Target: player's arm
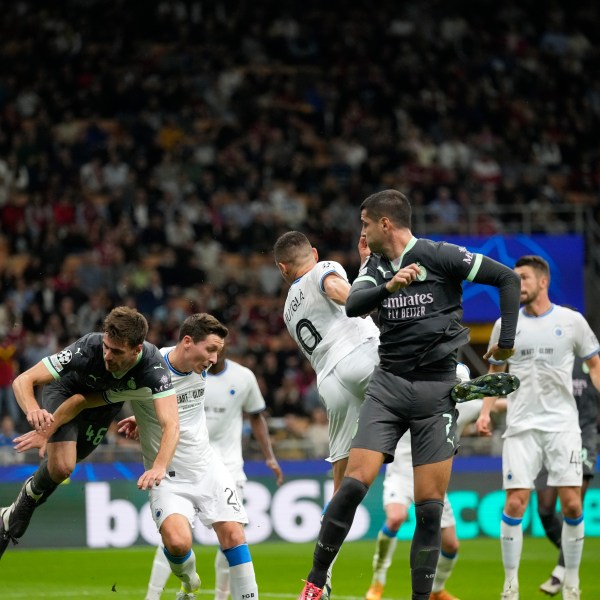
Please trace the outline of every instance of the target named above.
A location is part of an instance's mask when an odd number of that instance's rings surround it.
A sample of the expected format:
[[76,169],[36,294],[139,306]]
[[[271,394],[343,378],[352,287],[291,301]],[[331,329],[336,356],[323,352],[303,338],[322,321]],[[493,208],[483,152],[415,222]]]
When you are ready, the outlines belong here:
[[39,385],[43,385],[53,381],[54,377],[43,361],[40,361],[34,366],[17,376],[13,382],[13,388],[16,399],[20,407],[26,416],[28,424],[37,431],[42,431],[51,425],[53,418],[52,414],[40,407],[35,397],[35,387]]
[[176,449],[179,438],[179,419],[177,402],[175,392],[167,396],[163,396],[154,399],[154,406],[158,422],[162,430],[162,434],[159,449],[152,466],[149,470],[144,472],[138,480],[138,488],[144,490],[148,489],[155,485],[158,486],[166,474],[166,470],[172,459]]
[[496,345],[490,348],[484,358],[492,357],[497,360],[507,360],[514,352],[514,347],[520,302],[520,293],[521,285],[519,276],[511,269],[488,257],[478,254],[476,262],[466,280],[483,284],[496,286],[499,290],[499,296],[501,316],[501,327],[499,337]]
[[31,431],[15,438],[14,443],[14,447],[17,452],[23,452],[35,448],[39,449],[40,459],[44,456],[47,440],[58,428],[74,419],[82,410],[104,405],[105,402],[101,394],[97,393],[85,397],[81,394],[75,394],[64,401],[51,416],[53,417],[53,421],[43,429]]
[[345,305],[350,289],[350,284],[342,277],[335,272],[331,272],[324,277],[323,284],[323,288],[328,298],[339,305]]
[[596,354],[583,362],[588,366],[591,381],[597,391],[600,392],[600,354]]
[[[497,397],[484,397],[480,414],[476,422],[475,427],[478,434],[482,436],[492,436],[491,421],[491,413],[494,409]],[[506,364],[490,364],[488,371],[490,373],[497,373],[506,371]]]
[[278,486],[283,483],[283,473],[274,454],[266,420],[262,412],[248,415],[253,434],[258,443],[265,458],[265,462],[269,468],[273,471],[276,477]]

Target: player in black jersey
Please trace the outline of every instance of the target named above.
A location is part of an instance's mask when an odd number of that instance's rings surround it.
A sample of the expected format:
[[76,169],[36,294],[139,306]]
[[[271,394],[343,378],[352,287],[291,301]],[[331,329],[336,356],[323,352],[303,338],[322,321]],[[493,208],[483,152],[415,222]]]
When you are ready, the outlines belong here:
[[[13,384],[16,397],[31,427],[48,437],[47,455],[36,471],[24,484],[17,498],[10,506],[0,509],[0,558],[6,549],[10,540],[14,542],[24,534],[35,509],[47,499],[61,483],[70,476],[77,462],[89,455],[103,439],[110,424],[121,408],[122,402],[111,404],[106,391],[119,391],[132,401],[153,401],[156,413],[163,430],[159,451],[152,467],[144,472],[138,480],[138,487],[146,489],[160,483],[175,451],[178,439],[179,425],[177,403],[166,364],[158,349],[144,340],[148,330],[148,324],[144,316],[135,310],[127,307],[117,307],[110,312],[104,323],[104,333],[92,333],[84,336],[60,352],[47,357],[17,377]],[[53,412],[69,398],[76,398],[79,405],[94,406],[81,411],[75,419],[58,428],[54,424]],[[44,385],[41,408],[35,399],[34,387]]]
[[398,191],[386,190],[368,197],[361,205],[362,236],[372,253],[363,264],[347,300],[346,309],[348,316],[359,316],[378,310],[380,331],[379,364],[373,373],[361,411],[345,477],[325,512],[309,575],[301,596],[301,600],[319,600],[322,596],[327,570],[337,554],[352,524],[355,512],[384,462],[392,462],[398,439],[409,429],[412,437],[416,526],[410,556],[413,600],[429,600],[440,549],[440,524],[444,498],[456,449],[456,409],[450,393],[456,383],[457,350],[469,340],[469,331],[462,324],[462,281],[467,280],[499,288],[503,327],[499,343],[485,355],[506,358],[512,356],[519,306],[520,280],[512,270],[491,259],[451,244],[415,238],[411,231],[411,208],[408,199]]

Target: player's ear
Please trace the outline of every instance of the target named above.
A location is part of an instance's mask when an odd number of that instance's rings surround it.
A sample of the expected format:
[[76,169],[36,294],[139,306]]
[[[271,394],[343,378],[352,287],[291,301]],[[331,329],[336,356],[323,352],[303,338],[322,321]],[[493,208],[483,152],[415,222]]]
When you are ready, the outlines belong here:
[[319,259],[319,258],[317,249],[313,247],[312,248],[312,253],[314,258],[317,263]]

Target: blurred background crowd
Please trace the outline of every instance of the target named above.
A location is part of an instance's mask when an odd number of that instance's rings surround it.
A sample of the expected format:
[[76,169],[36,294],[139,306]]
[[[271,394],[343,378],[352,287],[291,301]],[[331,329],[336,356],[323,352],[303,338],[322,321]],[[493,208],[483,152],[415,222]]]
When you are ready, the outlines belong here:
[[359,203],[372,192],[391,187],[407,192],[416,210],[415,233],[563,233],[579,229],[583,213],[588,226],[597,224],[600,213],[600,32],[600,4],[589,0],[480,2],[428,0],[366,2],[261,0],[179,1],[71,0],[43,4],[19,0],[2,7],[0,28],[0,415],[5,415],[0,440],[27,427],[9,387],[15,375],[89,331],[97,330],[113,305],[137,306],[150,320],[150,341],[160,346],[174,342],[181,322],[190,312],[209,311],[231,328],[229,355],[254,370],[265,397],[280,455],[295,437],[319,456],[326,454],[326,421],[315,389],[313,372],[285,330],[281,314],[286,291],[270,251],[278,235],[292,228],[306,232],[323,257],[341,261],[352,280],[358,268]]

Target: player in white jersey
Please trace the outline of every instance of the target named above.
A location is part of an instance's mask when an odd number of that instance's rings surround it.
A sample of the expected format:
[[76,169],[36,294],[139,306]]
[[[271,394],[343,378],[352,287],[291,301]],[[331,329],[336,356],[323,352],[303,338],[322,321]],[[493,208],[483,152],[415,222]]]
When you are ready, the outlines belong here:
[[[225,347],[218,353],[217,360],[208,373],[204,407],[210,445],[214,452],[222,461],[234,480],[239,501],[243,504],[244,496],[244,484],[247,479],[243,469],[242,440],[243,414],[248,414],[253,434],[261,447],[266,463],[276,476],[278,485],[283,482],[283,474],[273,452],[266,421],[263,414],[266,405],[255,377],[251,370],[231,360],[225,358]],[[230,569],[228,559],[219,547],[215,559],[215,600],[227,600],[230,592]],[[149,583],[148,591],[164,589],[170,573],[169,567],[162,551],[156,551]],[[154,598],[149,592],[148,599]]]
[[[366,595],[366,600],[381,600],[386,582],[386,578],[397,544],[397,533],[408,517],[408,512],[414,501],[414,483],[410,431],[398,441],[393,462],[387,465],[383,487],[383,504],[386,515],[385,523],[378,534],[373,561],[373,576],[371,585]],[[446,493],[444,501],[441,523],[442,539],[440,556],[438,561],[430,600],[458,600],[445,589],[445,584],[452,572],[458,556],[459,543],[456,533],[455,521],[452,507]],[[467,424],[473,422],[478,417],[483,400],[474,400],[458,404],[457,434],[458,438]],[[469,369],[463,363],[457,363],[457,376],[462,382],[470,380]]]
[[[196,600],[201,581],[196,572],[196,561],[192,546],[192,528],[196,515],[205,526],[214,528],[230,567],[232,600],[259,599],[253,564],[245,538],[243,526],[247,521],[245,510],[237,495],[234,481],[222,462],[209,445],[204,408],[204,397],[207,371],[217,360],[217,354],[223,347],[228,331],[216,318],[203,312],[189,316],[182,324],[176,346],[161,349],[177,399],[180,426],[179,441],[163,480],[150,489],[150,504],[153,517],[161,535],[169,568],[180,580],[182,585],[177,600]],[[119,431],[132,438],[140,440],[145,465],[152,464],[158,450],[161,436],[161,427],[149,401],[144,400],[140,389],[140,400],[132,402],[134,416],[119,422]],[[55,421],[66,422],[75,416],[82,407],[78,397],[63,403],[54,414]],[[131,393],[108,390],[104,394],[112,404],[131,398]],[[163,589],[149,589],[146,598],[150,600],[158,600]],[[163,365],[156,365],[156,369],[164,369]],[[35,447],[34,441],[30,441],[29,447]],[[169,382],[169,377],[165,372],[165,381]]]
[[[563,599],[579,599],[579,569],[583,547],[584,529],[581,495],[582,473],[582,443],[577,410],[572,388],[572,374],[575,355],[581,357],[588,366],[594,387],[600,390],[600,364],[598,340],[582,315],[572,310],[552,303],[548,295],[550,272],[548,263],[540,256],[523,256],[516,263],[515,270],[521,278],[521,309],[518,321],[514,355],[505,362],[492,361],[488,353],[484,356],[489,359],[491,372],[504,371],[509,364],[511,372],[521,380],[520,388],[508,397],[506,430],[504,434],[503,461],[503,485],[506,490],[506,498],[501,523],[501,544],[505,578],[501,598],[511,600],[519,599],[518,570],[523,542],[522,521],[536,477],[543,465],[548,471],[548,485],[557,487],[564,520],[561,534],[565,563]],[[495,399],[486,397],[477,425],[479,433],[490,435],[490,409]],[[500,321],[494,325],[490,341],[490,348],[498,340]]]
[[[318,392],[326,407],[329,423],[330,461],[333,465],[334,491],[338,488],[345,471],[352,438],[367,385],[378,359],[379,330],[371,318],[351,318],[346,315],[344,307],[350,288],[346,273],[342,265],[334,261],[319,261],[318,252],[303,233],[292,231],[280,236],[274,247],[274,257],[284,279],[290,285],[284,309],[284,318],[287,329],[316,372]],[[368,252],[365,244],[365,255],[360,258],[366,258]]]

